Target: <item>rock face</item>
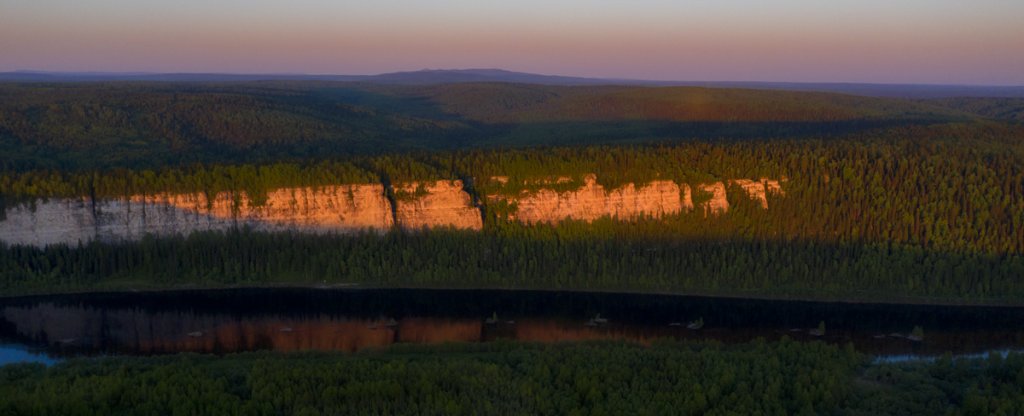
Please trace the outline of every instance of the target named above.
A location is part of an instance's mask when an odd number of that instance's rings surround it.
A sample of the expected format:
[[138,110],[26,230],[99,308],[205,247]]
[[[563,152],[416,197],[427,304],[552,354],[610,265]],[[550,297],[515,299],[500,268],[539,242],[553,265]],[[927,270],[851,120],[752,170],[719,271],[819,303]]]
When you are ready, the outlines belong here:
[[784,194],[779,181],[766,178],[761,178],[758,180],[743,179],[731,180],[732,183],[742,188],[751,198],[759,202],[764,209],[768,209],[767,193],[773,193]]
[[[314,187],[283,188],[267,192],[265,200],[256,202],[244,193],[221,192],[210,199],[204,193],[139,195],[128,198],[93,201],[87,198],[52,199],[6,208],[6,219],[0,221],[0,242],[13,245],[79,244],[95,240],[104,241],[136,240],[146,235],[185,235],[196,231],[229,229],[246,226],[259,231],[295,231],[315,233],[348,232],[365,229],[384,230],[396,225],[409,229],[444,227],[477,230],[483,229],[482,213],[459,180],[396,184],[393,208],[382,184],[360,184]],[[627,219],[643,217],[659,218],[692,210],[694,206],[690,186],[666,180],[657,180],[638,186],[631,183],[610,191],[598,183],[595,175],[586,175],[583,186],[573,190],[557,192],[550,186],[572,182],[569,177],[553,177],[530,184],[541,188],[514,196],[490,195],[486,200],[507,202],[515,207],[509,218],[525,223],[555,223],[569,219],[589,222],[604,217]],[[725,183],[738,186],[767,210],[769,193],[784,194],[779,181],[762,178],[758,180],[742,179],[696,185],[698,189],[712,196],[700,206],[705,215],[722,215],[730,210]],[[510,180],[505,177],[496,177],[491,180],[503,184]]]
[[560,193],[546,188],[535,192],[526,192],[516,197],[504,198],[510,203],[514,203],[518,208],[510,217],[525,223],[555,223],[568,219],[590,221],[606,216],[621,219],[630,219],[645,216],[656,218],[679,213],[692,208],[690,189],[686,184],[681,186],[671,181],[654,181],[639,187],[631,183],[619,188],[609,191],[597,183],[595,174],[584,177],[584,185],[579,189]]
[[0,240],[8,244],[32,245],[41,246],[63,242],[70,244],[92,241],[96,236],[95,219],[91,203],[83,200],[67,199],[38,201],[30,206],[22,205],[7,208],[4,221],[0,221]]
[[92,201],[88,199],[60,199],[38,202],[31,206],[22,205],[7,209],[5,221],[0,221],[0,241],[10,244],[43,246],[51,244],[77,244],[94,240],[107,241],[136,240],[147,234],[164,235],[186,234],[206,230],[224,230],[244,226],[263,231],[348,232],[360,229],[387,229],[393,224],[390,207],[381,184],[360,184],[313,188],[283,188],[268,193],[264,204],[257,205],[243,194],[235,195],[220,192],[211,203],[204,194],[170,194],[139,196],[123,199]]
[[473,205],[471,197],[464,189],[462,181],[458,180],[450,181],[445,180],[425,183],[414,182],[395,185],[395,218],[398,225],[406,229],[416,229],[438,227],[452,227],[464,229],[480,230],[483,226],[481,210]]
[[63,243],[72,245],[96,240],[115,241],[139,239],[147,233],[156,235],[185,234],[202,230],[230,228],[235,223],[229,218],[220,218],[167,205],[150,205],[144,202],[135,202],[128,200],[107,200],[94,202],[87,199],[58,199],[46,201],[38,201],[32,206],[19,206],[7,209],[5,221],[0,221],[0,240],[8,244],[16,244],[42,246]]
[[717,182],[713,183],[700,185],[700,189],[703,191],[711,194],[711,198],[703,203],[702,206],[706,215],[720,215],[728,212],[729,206],[725,184],[721,182]]
[[283,188],[268,192],[263,203],[257,204],[242,193],[235,202],[235,195],[228,193],[219,193],[210,204],[202,194],[171,195],[167,194],[143,197],[133,197],[132,202],[141,202],[153,206],[167,205],[179,209],[203,214],[217,218],[225,218],[260,229],[273,230],[293,229],[306,232],[329,231],[348,231],[368,228],[381,230],[388,228],[393,224],[390,205],[385,196],[383,186],[378,184],[360,184],[321,187]]

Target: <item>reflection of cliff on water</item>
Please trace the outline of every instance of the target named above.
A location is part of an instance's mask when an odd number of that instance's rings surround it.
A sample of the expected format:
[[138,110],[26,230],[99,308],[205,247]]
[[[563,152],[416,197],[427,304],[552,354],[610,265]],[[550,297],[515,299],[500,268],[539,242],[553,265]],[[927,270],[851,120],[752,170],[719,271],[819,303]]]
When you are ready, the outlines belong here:
[[282,317],[269,316],[242,317],[225,314],[208,314],[189,312],[152,312],[139,309],[99,309],[77,306],[58,306],[51,303],[43,303],[28,307],[9,306],[2,309],[2,316],[13,328],[5,330],[3,336],[23,340],[32,345],[43,346],[68,353],[83,352],[108,352],[138,354],[170,353],[183,351],[221,353],[258,350],[290,351],[313,350],[355,351],[366,348],[387,346],[396,342],[431,343],[481,341],[481,322],[477,320],[433,318],[406,318],[394,323],[384,318],[349,318],[333,316]]
[[[785,336],[801,340],[819,340],[839,344],[851,343],[861,351],[885,355],[914,354],[973,353],[996,349],[1018,349],[1024,346],[1024,310],[1018,308],[944,307],[901,305],[872,305],[582,293],[486,291],[380,290],[335,291],[286,289],[222,290],[218,291],[75,295],[0,300],[0,338],[63,355],[102,353],[152,354],[186,351],[220,353],[256,350],[296,351],[301,350],[353,351],[402,343],[480,342],[502,339],[538,342],[624,340],[645,344],[663,338],[744,342],[758,338],[775,339]],[[916,342],[906,338],[915,325],[924,328],[924,341]],[[688,329],[686,321],[700,318],[705,323],[701,329]],[[826,322],[825,335],[812,334],[820,322]]]

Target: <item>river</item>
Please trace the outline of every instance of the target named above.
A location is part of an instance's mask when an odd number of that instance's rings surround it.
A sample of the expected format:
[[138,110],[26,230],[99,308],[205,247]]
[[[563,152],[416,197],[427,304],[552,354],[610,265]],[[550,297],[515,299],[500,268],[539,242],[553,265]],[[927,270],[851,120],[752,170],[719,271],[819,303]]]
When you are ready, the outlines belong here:
[[[1024,348],[1024,308],[812,302],[630,294],[484,290],[367,289],[286,289],[276,288],[55,295],[0,299],[0,364],[15,362],[42,362],[48,364],[67,357],[120,354],[145,355],[190,352],[219,354],[255,350],[294,351],[310,350],[353,351],[402,343],[486,342],[501,339],[535,342],[614,340],[649,343],[659,339],[714,340],[729,344],[764,338],[770,340],[784,337],[844,345],[850,342],[857,350],[883,358],[932,357],[948,353],[965,356]],[[920,341],[909,337],[916,326],[922,329]]]

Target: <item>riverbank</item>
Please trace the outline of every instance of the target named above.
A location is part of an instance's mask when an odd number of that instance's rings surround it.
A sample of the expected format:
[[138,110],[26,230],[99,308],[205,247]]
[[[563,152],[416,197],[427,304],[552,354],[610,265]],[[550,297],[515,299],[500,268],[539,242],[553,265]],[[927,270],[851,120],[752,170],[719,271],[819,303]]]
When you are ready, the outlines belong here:
[[[825,245],[806,242],[768,241],[719,241],[616,238],[562,227],[555,229],[517,229],[534,234],[514,237],[484,232],[441,231],[340,236],[239,231],[227,233],[199,233],[186,238],[155,238],[136,243],[0,249],[0,293],[7,295],[116,290],[141,290],[187,288],[357,285],[361,287],[567,290],[857,302],[1024,306],[1024,288],[1015,271],[1019,256],[999,257],[977,253],[960,255],[885,245]],[[957,273],[951,273],[948,264],[958,264]]]
[[409,290],[499,291],[526,292],[626,294],[731,299],[856,304],[939,306],[952,306],[1024,308],[1024,299],[965,299],[934,297],[886,296],[879,294],[838,295],[820,294],[791,295],[728,291],[692,291],[684,292],[670,291],[554,288],[524,287],[461,286],[447,287],[428,285],[375,285],[355,282],[347,283],[309,283],[305,284],[289,282],[249,284],[237,284],[193,283],[174,285],[158,285],[135,282],[112,282],[95,287],[75,288],[61,288],[21,291],[10,293],[0,292],[0,300],[58,295],[77,295],[123,293],[175,292],[252,289],[306,289],[329,290],[382,290],[386,289]]

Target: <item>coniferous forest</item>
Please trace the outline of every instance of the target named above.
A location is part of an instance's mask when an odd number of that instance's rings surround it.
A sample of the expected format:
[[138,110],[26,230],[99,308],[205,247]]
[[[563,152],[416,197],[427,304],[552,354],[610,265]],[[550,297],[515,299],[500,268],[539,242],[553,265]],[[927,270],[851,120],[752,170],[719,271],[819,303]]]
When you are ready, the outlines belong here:
[[[41,247],[0,243],[0,296],[150,289],[264,286],[543,289],[906,303],[1024,306],[1024,132],[1017,99],[893,99],[822,93],[681,87],[580,87],[492,83],[417,85],[277,81],[234,83],[0,83],[0,214],[60,198],[117,199],[139,195],[245,193],[257,204],[276,188],[395,183],[459,179],[483,218],[482,230],[393,228],[330,234],[256,231],[248,228]],[[0,367],[0,414],[1023,414],[1024,359],[1017,353],[884,363],[844,345],[784,340],[738,344],[661,341],[648,345],[609,343],[407,345],[348,354],[326,352],[73,358],[54,365],[19,364]],[[710,216],[698,208],[660,217],[526,224],[509,219],[509,204],[486,196],[532,193],[542,186],[564,192],[579,187],[590,173],[607,190],[664,179],[691,187],[695,206],[711,198],[697,185],[717,181],[728,183],[729,213]],[[730,179],[780,178],[784,193],[768,193],[765,209]],[[389,200],[405,197],[389,190]]]
[[904,415],[908,414],[1011,415],[1024,411],[1024,355],[993,356],[988,359],[940,359],[931,362],[875,363],[850,348],[784,340],[771,343],[759,341],[731,347],[718,344],[663,342],[648,347],[615,343],[590,343],[543,345],[506,343],[433,347],[399,346],[388,351],[345,355],[318,353],[285,354],[246,353],[217,357],[183,354],[169,357],[76,359],[47,368],[35,363],[0,367],[0,411],[10,414],[48,414],[81,415],[131,412],[138,414],[521,414],[525,415],[602,414],[773,414]]
[[[266,234],[241,230],[121,243],[93,243],[80,246],[9,247],[0,252],[2,286],[11,293],[140,286],[353,283],[370,286],[477,287],[643,291],[843,299],[913,300],[976,303],[1017,303],[1024,291],[1020,278],[1024,270],[1024,170],[1017,126],[979,123],[885,129],[861,135],[821,139],[693,140],[619,146],[591,146],[422,152],[258,164],[200,164],[139,169],[79,170],[12,170],[0,176],[0,190],[5,206],[29,204],[42,198],[87,196],[112,198],[166,192],[215,194],[224,191],[243,191],[256,197],[279,187],[463,178],[483,211],[485,227],[481,233],[452,230],[369,232],[344,235]],[[786,178],[784,195],[769,195],[769,210],[762,209],[733,186],[729,190],[733,207],[727,215],[709,217],[699,210],[658,218],[526,225],[506,219],[507,206],[481,196],[529,191],[538,178],[568,176],[573,182],[559,185],[571,190],[590,172],[608,189],[662,178],[689,185],[731,178]],[[506,185],[485,180],[498,175],[512,178]],[[696,192],[694,202],[707,197]]]

